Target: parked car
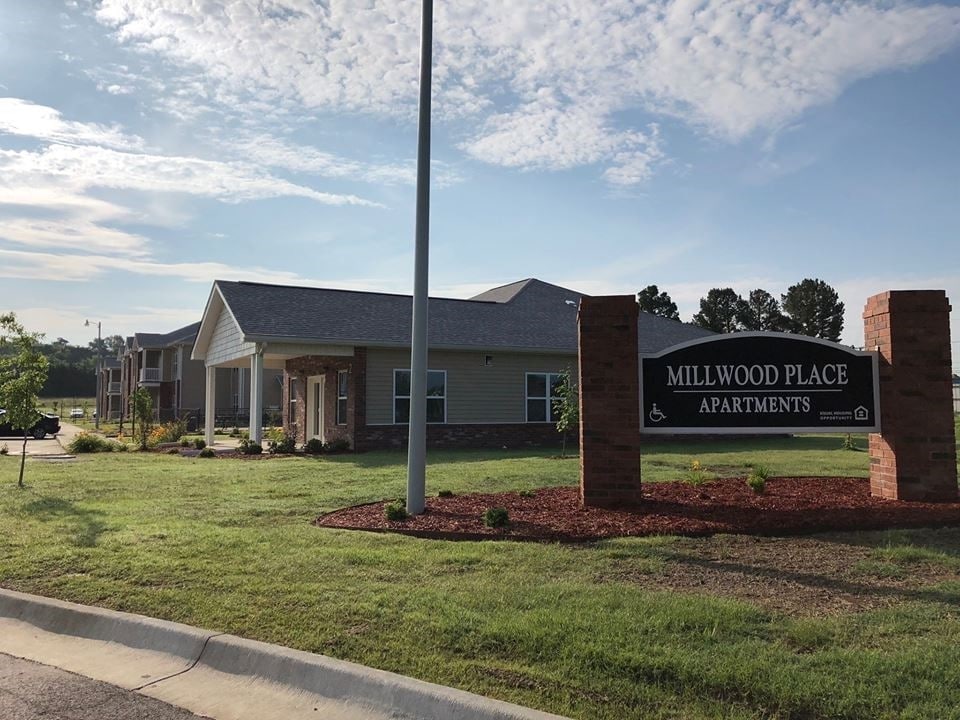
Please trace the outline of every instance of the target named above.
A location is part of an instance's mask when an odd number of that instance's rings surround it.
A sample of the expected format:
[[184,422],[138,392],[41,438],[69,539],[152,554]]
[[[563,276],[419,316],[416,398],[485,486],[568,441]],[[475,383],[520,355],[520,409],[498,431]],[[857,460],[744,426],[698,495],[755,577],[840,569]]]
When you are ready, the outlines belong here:
[[71,419],[75,419],[80,418],[81,420],[84,416],[84,409],[76,407],[71,409],[69,416]]
[[[28,429],[28,434],[37,439],[43,439],[47,434],[56,435],[60,429],[60,425],[59,416],[47,413],[38,413],[37,421]],[[15,429],[6,420],[6,409],[0,409],[0,436],[9,436],[23,437],[23,433],[22,429]]]

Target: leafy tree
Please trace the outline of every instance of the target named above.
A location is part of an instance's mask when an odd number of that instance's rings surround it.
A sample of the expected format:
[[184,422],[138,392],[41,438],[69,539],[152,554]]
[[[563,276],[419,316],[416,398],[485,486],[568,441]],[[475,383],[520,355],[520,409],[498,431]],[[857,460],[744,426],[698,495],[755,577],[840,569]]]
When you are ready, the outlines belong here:
[[789,317],[793,331],[806,335],[838,342],[843,328],[844,303],[840,301],[837,292],[829,285],[821,280],[808,278],[789,288],[786,294],[782,295],[783,308]]
[[676,303],[673,302],[668,293],[659,291],[657,285],[650,285],[637,293],[638,302],[640,311],[666,318],[679,321],[680,317]]
[[134,392],[131,397],[132,414],[136,424],[135,435],[137,438],[140,450],[147,450],[148,440],[153,420],[153,399],[149,391],[145,388],[141,387]]
[[746,311],[746,302],[732,288],[712,288],[705,298],[700,299],[700,311],[693,316],[693,323],[700,327],[720,333],[736,332],[739,328],[738,318],[742,317]]
[[561,457],[565,457],[568,432],[572,426],[579,422],[579,409],[578,388],[572,377],[571,371],[567,369],[561,373],[557,391],[559,399],[554,401],[554,412],[556,419],[556,427],[562,438],[562,444]]
[[750,292],[748,297],[744,302],[741,314],[738,318],[738,323],[741,330],[750,331],[770,331],[779,332],[784,331],[788,328],[789,322],[782,312],[780,304],[774,296],[762,289],[757,289]]
[[118,335],[112,335],[105,338],[104,341],[108,348],[108,353],[110,357],[116,357],[125,344],[124,336]]
[[18,481],[18,487],[23,488],[26,448],[29,428],[37,421],[39,413],[37,406],[38,395],[46,379],[49,362],[39,349],[40,334],[27,332],[12,313],[0,315],[0,347],[6,351],[0,357],[0,404],[6,411],[6,418],[13,428],[22,428],[23,440]]

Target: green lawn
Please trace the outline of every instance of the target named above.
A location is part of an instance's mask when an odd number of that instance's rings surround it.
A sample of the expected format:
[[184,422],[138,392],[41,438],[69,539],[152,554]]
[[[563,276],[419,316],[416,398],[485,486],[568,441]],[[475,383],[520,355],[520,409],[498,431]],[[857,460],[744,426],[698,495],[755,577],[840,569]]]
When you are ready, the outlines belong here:
[[[640,587],[630,576],[658,577],[681,544],[709,542],[660,538],[617,540],[578,546],[492,542],[446,542],[314,528],[309,521],[317,514],[340,506],[403,495],[406,456],[396,453],[254,461],[189,459],[156,453],[86,456],[67,464],[28,463],[26,491],[16,490],[16,458],[0,457],[0,583],[5,587],[179,621],[343,658],[579,718],[959,718],[960,710],[960,581],[946,578],[927,593],[905,593],[892,607],[819,619],[783,615],[740,600]],[[867,474],[867,453],[841,450],[841,436],[809,436],[790,440],[646,445],[643,469],[646,480],[676,479],[695,458],[716,475],[741,475],[749,465],[762,462],[776,474]],[[455,452],[431,453],[427,492],[519,489],[577,482],[578,462],[519,452]],[[837,546],[875,546],[867,572],[932,561],[955,573],[960,552],[946,531],[838,535]]]

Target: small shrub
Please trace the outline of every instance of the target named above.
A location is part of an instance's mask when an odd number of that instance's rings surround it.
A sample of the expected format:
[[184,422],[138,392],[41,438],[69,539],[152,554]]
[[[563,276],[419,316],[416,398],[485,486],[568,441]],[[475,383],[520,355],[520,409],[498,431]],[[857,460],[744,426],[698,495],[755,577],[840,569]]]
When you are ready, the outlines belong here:
[[844,438],[842,445],[842,449],[850,451],[856,451],[859,449],[853,439],[851,434],[847,433]]
[[112,451],[117,452],[127,452],[130,446],[125,442],[114,442],[111,447]]
[[350,451],[350,443],[348,439],[344,438],[337,438],[325,444],[324,448],[324,452],[328,454],[338,454],[348,452]]
[[770,475],[770,470],[764,466],[760,465],[755,465],[746,480],[747,485],[757,494],[764,494],[766,482]]
[[180,441],[180,447],[186,448],[190,447],[190,441],[186,438],[182,438]]
[[699,460],[693,460],[690,465],[690,469],[683,478],[685,482],[694,486],[700,486],[712,479],[712,476],[704,469]]
[[9,448],[8,446],[5,442],[0,448],[0,455],[8,455],[9,453]]
[[506,526],[509,521],[508,511],[504,508],[500,507],[487,508],[484,517],[484,523],[487,527],[494,528],[501,528]]
[[532,490],[527,489],[521,490],[517,493],[520,497],[529,498],[535,497],[536,493]]
[[447,489],[443,489],[438,492],[438,497],[442,498],[446,498],[453,497],[454,495],[453,491]]
[[247,439],[242,439],[237,448],[241,454],[248,455],[258,455],[262,453],[262,448],[261,444],[255,441]]
[[200,438],[194,441],[194,447],[198,450],[202,450],[206,448],[206,443],[204,439]]
[[289,454],[295,452],[296,446],[295,436],[281,432],[269,440],[268,449],[271,454]]
[[303,448],[304,453],[312,455],[318,455],[324,453],[324,444],[319,438],[310,438],[305,444]]
[[170,448],[167,450],[167,454],[175,455],[179,455],[180,451],[178,448]]
[[216,454],[213,449],[208,447],[204,447],[199,451],[198,457],[203,458],[215,458]]
[[74,454],[79,454],[103,452],[111,452],[118,443],[113,443],[98,435],[91,433],[82,432],[76,435],[72,441],[68,444],[68,451]]
[[389,521],[401,521],[406,520],[409,516],[402,501],[395,501],[387,504],[384,509],[385,518]]

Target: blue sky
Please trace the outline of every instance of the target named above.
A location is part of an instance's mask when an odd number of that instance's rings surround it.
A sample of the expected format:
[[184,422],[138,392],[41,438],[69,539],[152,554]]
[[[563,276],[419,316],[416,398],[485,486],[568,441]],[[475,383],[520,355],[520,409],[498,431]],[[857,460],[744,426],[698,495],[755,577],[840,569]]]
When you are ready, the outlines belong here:
[[[804,277],[821,277],[839,290],[848,310],[845,340],[860,343],[862,303],[873,293],[895,288],[944,288],[960,308],[960,84],[960,4],[947,2],[821,2],[566,0],[464,0],[437,3],[431,247],[431,294],[464,297],[492,286],[531,276],[591,293],[630,293],[653,282],[672,294],[687,320],[709,287],[764,288],[777,294]],[[407,0],[334,3],[303,0],[113,0],[72,2],[0,0],[0,271],[4,303],[34,329],[80,342],[90,338],[83,319],[102,320],[105,334],[167,330],[199,318],[214,277],[410,292],[412,267],[419,3]]]

